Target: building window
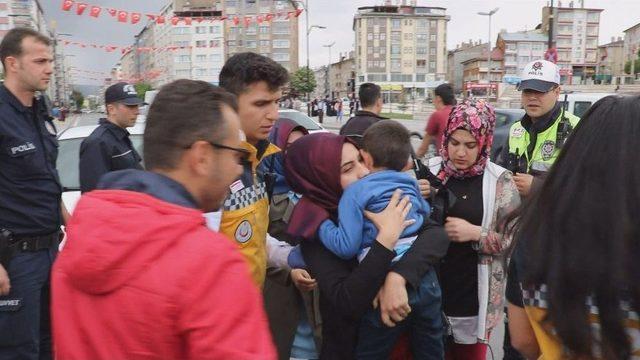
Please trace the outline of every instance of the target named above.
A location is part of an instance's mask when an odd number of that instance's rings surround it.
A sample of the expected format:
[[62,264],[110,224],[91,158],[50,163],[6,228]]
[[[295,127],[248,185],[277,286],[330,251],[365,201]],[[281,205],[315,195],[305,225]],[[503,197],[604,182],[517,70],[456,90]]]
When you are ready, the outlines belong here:
[[[387,77],[386,74],[368,74],[367,77],[367,81],[372,82],[385,82],[387,81]],[[364,79],[361,81],[364,82]]]
[[435,20],[431,20],[430,22],[430,26],[433,30],[434,27],[435,29],[437,25],[437,21]]
[[403,63],[403,67],[412,67],[413,62],[410,60],[404,60]]
[[413,54],[413,48],[411,47],[405,47],[404,50],[404,54]]
[[175,56],[174,61],[174,62],[179,63],[189,63],[190,61],[190,56],[188,55],[178,55],[180,56]]
[[191,74],[189,69],[180,69],[175,71],[175,75],[179,77],[185,77],[189,78]]
[[430,64],[430,71],[432,71],[432,72],[436,70],[436,63],[435,61],[431,61]]
[[367,54],[369,55],[373,54],[373,50],[375,50],[371,47],[367,47]]
[[199,40],[197,41],[196,42],[196,47],[201,48],[207,47],[207,41],[205,40]]
[[379,67],[384,68],[386,67],[386,61],[384,60],[380,61],[379,62]]
[[367,64],[368,68],[370,68],[374,67],[374,61],[368,61]]
[[270,41],[268,40],[260,40],[260,42],[259,43],[261,47],[269,47],[270,45]]
[[401,54],[401,49],[400,45],[391,45],[391,55],[397,55]]
[[383,47],[376,48],[379,52],[382,55],[386,55],[387,50],[386,46],[381,46]]
[[274,23],[273,28],[273,33],[279,35],[288,35],[290,32],[289,22],[284,22],[286,23]]
[[246,29],[246,34],[249,35],[256,35],[257,31],[257,30],[256,26],[251,26]]
[[423,74],[416,74],[416,82],[425,82],[426,80],[426,76]]
[[391,20],[392,28],[395,29],[400,29],[402,24],[400,19],[393,19]]
[[220,41],[218,40],[210,40],[209,43],[209,47],[213,48],[217,48],[220,47]]
[[373,40],[373,33],[368,33],[367,36],[367,40]]
[[269,34],[270,30],[269,32],[269,27],[267,26],[260,26],[259,29],[259,33],[262,34]]
[[196,68],[195,71],[195,76],[206,76],[207,74],[207,69],[201,68]]
[[210,26],[209,28],[209,32],[212,34],[220,34],[221,32],[221,28],[217,26]]
[[436,48],[430,48],[429,53],[430,51],[430,55],[436,55]]
[[404,36],[404,40],[412,40],[413,38],[413,34],[411,33],[405,33]]
[[543,50],[543,45],[539,43],[536,43],[532,44],[532,50],[535,51],[539,51]]
[[228,40],[227,42],[227,46],[229,47],[233,47],[237,46],[237,42],[234,40]]
[[518,49],[521,50],[529,50],[530,48],[530,44],[528,43],[519,43],[518,45]]
[[226,7],[236,7],[237,5],[237,0],[226,0]]
[[599,13],[597,12],[589,12],[587,16],[587,21],[590,22],[599,22]]
[[517,49],[517,45],[514,43],[509,43],[506,45],[506,49],[512,51],[513,51]]
[[519,62],[522,63],[528,63],[530,61],[530,57],[528,56],[520,56],[519,58]]
[[195,33],[198,34],[206,34],[207,32],[207,28],[204,26],[197,26],[195,29]]
[[179,35],[186,34],[190,34],[190,28],[188,27],[174,27],[173,30],[173,34]]
[[426,60],[416,60],[416,67],[421,68],[425,68],[426,66]]
[[289,48],[290,46],[290,41],[287,39],[276,39],[278,40],[273,40],[273,47],[274,49],[285,48]]
[[416,41],[420,42],[421,41],[428,41],[428,34],[424,34],[425,33],[421,34],[416,34]]
[[253,40],[247,40],[246,43],[246,47],[250,49],[257,48],[257,41]]
[[196,62],[206,62],[207,60],[207,55],[199,54],[200,55],[196,55]]
[[423,54],[421,55],[427,54],[427,47],[421,46],[417,47],[416,48],[416,54]]
[[401,61],[396,59],[392,59],[391,62],[391,71],[400,71],[401,69]]
[[358,78],[358,82],[362,83],[365,82],[365,76],[359,76]]
[[430,41],[436,41],[437,39],[437,35],[435,34],[431,34],[430,37]]
[[426,28],[427,26],[428,21],[423,19],[419,19],[418,21],[417,19],[417,27],[420,28]]
[[274,53],[273,56],[273,60],[278,61],[289,61],[290,59],[290,54],[288,53]]
[[385,41],[386,39],[386,34],[387,33],[383,32],[379,34],[379,38],[381,41]]
[[209,57],[210,62],[217,62],[222,61],[222,55],[220,54],[210,54]]

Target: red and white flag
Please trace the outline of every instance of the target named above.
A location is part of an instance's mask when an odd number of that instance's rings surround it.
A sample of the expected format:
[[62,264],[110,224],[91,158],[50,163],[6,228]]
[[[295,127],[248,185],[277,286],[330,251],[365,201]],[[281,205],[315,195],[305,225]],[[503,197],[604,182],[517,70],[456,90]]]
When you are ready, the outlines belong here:
[[96,6],[95,5],[91,7],[89,15],[96,18],[99,17],[100,14],[102,9],[100,8],[102,7]]
[[74,1],[72,0],[64,0],[62,4],[62,10],[65,11],[70,11],[74,4]]

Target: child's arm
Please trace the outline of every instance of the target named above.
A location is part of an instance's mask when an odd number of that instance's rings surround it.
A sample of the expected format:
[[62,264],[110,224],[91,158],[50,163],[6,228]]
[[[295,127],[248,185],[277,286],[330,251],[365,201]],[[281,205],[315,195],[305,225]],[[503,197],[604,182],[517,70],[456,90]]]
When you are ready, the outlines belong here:
[[323,221],[318,230],[319,237],[324,246],[340,258],[347,259],[352,259],[357,255],[361,247],[364,222],[364,210],[360,208],[352,192],[346,191],[341,198],[338,209],[339,219],[339,224],[337,227],[334,222],[330,220]]

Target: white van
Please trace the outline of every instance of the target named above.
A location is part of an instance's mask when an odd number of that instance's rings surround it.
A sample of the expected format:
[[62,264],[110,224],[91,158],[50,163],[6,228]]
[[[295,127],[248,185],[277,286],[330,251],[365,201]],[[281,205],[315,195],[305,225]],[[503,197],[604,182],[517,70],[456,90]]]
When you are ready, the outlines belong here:
[[[591,106],[594,103],[603,98],[607,96],[616,95],[612,93],[567,93],[567,101],[568,105],[566,109],[569,112],[581,118]],[[565,99],[565,93],[561,93],[558,99],[562,104]]]

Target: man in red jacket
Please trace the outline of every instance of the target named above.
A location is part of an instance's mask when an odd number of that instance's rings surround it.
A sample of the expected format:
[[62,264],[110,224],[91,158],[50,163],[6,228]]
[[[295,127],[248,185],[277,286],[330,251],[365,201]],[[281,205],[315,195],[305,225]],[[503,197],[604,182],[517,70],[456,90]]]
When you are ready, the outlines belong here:
[[217,210],[227,195],[230,185],[241,173],[240,161],[248,154],[240,146],[240,127],[235,96],[203,81],[179,80],[162,87],[148,113],[144,138],[144,158],[148,172],[130,169],[111,173],[102,178],[97,190],[86,194],[80,200],[68,225],[68,240],[55,265],[52,274],[53,335],[56,359],[276,359],[261,298],[249,275],[249,270],[233,242],[207,229],[202,212]]

